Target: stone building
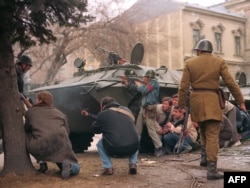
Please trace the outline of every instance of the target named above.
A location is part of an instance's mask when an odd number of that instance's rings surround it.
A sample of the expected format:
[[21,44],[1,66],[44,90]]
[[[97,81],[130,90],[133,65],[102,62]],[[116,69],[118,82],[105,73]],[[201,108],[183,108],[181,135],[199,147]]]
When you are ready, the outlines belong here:
[[204,7],[194,4],[182,3],[172,0],[138,0],[124,15],[128,17],[136,26],[137,30],[145,36],[141,40],[145,47],[145,54],[142,64],[159,67],[163,65],[171,69],[178,69],[183,68],[185,60],[193,56],[193,48],[198,41],[203,38],[209,39],[213,44],[215,54],[224,58],[227,62],[231,73],[244,84],[250,83],[250,0],[228,0],[223,3],[209,7]]

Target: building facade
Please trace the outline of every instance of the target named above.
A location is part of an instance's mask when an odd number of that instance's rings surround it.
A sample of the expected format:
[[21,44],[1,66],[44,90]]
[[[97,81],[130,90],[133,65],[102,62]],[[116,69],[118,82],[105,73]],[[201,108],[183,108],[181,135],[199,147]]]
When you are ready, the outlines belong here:
[[[227,62],[229,66],[229,70],[235,77],[238,81],[240,79],[241,84],[250,84],[250,0],[230,0],[214,6],[208,7],[204,7],[192,4],[180,3],[173,1],[168,1],[167,3],[163,0],[148,1],[146,0],[140,0],[129,10],[131,14],[137,9],[137,15],[133,15],[141,18],[134,21],[138,32],[143,32],[145,36],[141,39],[145,47],[145,53],[142,65],[158,66],[165,66],[171,69],[180,69],[184,67],[185,60],[195,55],[192,49],[199,40],[205,38],[210,40],[213,44],[214,49],[213,53],[224,58]],[[149,10],[146,16],[143,6],[158,6],[153,8],[160,13],[150,17],[150,11]],[[139,12],[138,6],[141,8]]]

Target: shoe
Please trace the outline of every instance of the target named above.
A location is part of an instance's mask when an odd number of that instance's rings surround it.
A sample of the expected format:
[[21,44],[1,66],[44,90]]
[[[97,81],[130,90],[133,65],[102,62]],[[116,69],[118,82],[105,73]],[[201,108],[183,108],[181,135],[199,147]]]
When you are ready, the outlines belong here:
[[170,148],[166,145],[165,145],[164,149],[164,153],[167,155],[169,155],[173,154],[173,153]]
[[38,172],[44,173],[48,170],[47,163],[45,162],[41,162],[39,163],[40,165],[40,169],[39,167]]
[[205,167],[207,167],[207,160],[206,149],[203,145],[201,148],[201,157],[200,166]]
[[163,156],[164,154],[163,148],[161,146],[160,148],[156,148],[155,151],[154,155],[157,157]]
[[132,162],[129,166],[129,174],[130,174],[134,175],[137,174],[137,165],[133,163]]
[[183,154],[188,153],[192,151],[192,147],[187,147],[189,148],[184,149],[179,153]]
[[191,144],[193,151],[195,151],[200,150],[202,146],[201,145],[199,142],[195,142]]
[[62,171],[61,175],[63,179],[68,179],[70,176],[71,166],[69,160],[64,160],[62,164]]
[[241,145],[241,144],[240,140],[236,141],[231,147],[236,147]]
[[101,174],[104,175],[110,175],[114,174],[113,168],[105,168],[103,173]]
[[224,147],[229,147],[230,145],[230,141],[225,141],[223,148]]
[[217,161],[207,161],[207,179],[209,180],[213,180],[222,179],[224,178],[224,174],[221,173],[217,171]]

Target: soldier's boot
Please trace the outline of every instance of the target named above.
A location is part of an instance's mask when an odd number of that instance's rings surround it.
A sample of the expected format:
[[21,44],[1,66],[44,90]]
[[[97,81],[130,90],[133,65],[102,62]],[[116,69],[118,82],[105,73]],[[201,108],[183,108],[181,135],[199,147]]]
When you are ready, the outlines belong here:
[[224,177],[224,175],[218,172],[217,169],[217,162],[215,161],[207,161],[207,179],[210,180],[223,179]]
[[170,155],[173,154],[173,153],[170,148],[166,145],[164,147],[164,152],[166,155]]
[[47,163],[45,162],[39,162],[40,166],[39,170],[38,171],[42,173],[45,173],[48,169]]
[[203,147],[201,149],[201,157],[200,166],[207,167],[207,160],[206,149],[207,148]]

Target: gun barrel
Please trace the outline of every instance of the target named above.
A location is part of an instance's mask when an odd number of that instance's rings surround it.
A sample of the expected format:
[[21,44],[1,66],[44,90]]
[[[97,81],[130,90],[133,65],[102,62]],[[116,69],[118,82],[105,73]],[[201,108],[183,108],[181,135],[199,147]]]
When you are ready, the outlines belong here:
[[176,153],[179,158],[179,153],[181,152],[183,145],[185,137],[186,137],[185,132],[187,128],[188,119],[189,115],[189,109],[186,105],[185,109],[185,113],[184,120],[182,127],[181,133],[178,141],[176,146],[174,150],[177,151],[174,153]]
[[101,52],[109,53],[111,52],[101,47],[97,47],[97,49],[103,51]]
[[132,81],[135,82],[133,81],[139,82],[143,84],[146,84],[144,81],[138,78],[128,78],[128,80]]

